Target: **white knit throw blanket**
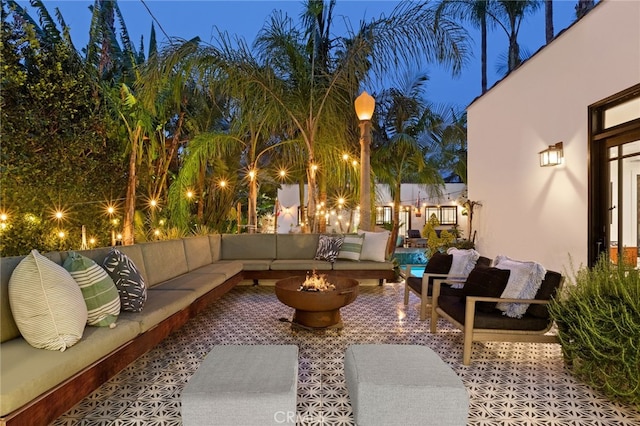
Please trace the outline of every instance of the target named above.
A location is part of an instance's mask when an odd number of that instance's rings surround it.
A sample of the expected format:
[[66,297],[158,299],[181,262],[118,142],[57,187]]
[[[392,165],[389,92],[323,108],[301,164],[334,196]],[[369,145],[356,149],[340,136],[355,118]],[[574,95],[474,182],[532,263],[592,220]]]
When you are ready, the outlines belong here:
[[[500,255],[496,257],[494,264],[496,268],[510,270],[510,276],[506,287],[501,296],[503,298],[530,299],[534,299],[546,274],[545,268],[541,265],[535,262],[524,262],[511,259],[506,256]],[[515,318],[521,318],[525,313],[530,304],[518,303],[498,303],[496,307],[503,311],[504,315]]]

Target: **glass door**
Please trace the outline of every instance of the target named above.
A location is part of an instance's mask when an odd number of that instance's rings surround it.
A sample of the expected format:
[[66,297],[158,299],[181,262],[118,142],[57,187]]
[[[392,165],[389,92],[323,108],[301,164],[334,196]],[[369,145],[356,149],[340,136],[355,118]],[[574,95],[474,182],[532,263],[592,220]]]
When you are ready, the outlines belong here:
[[589,132],[588,249],[588,262],[590,266],[594,265],[600,256],[607,255],[613,262],[618,262],[622,259],[624,263],[636,267],[638,266],[638,251],[640,241],[640,84],[638,84],[589,106],[589,115],[588,122]]
[[609,204],[608,208],[609,216],[608,239],[609,243],[608,252],[612,261],[617,263],[621,258],[625,265],[636,267],[638,263],[638,247],[640,247],[640,225],[639,205],[640,199],[639,195],[640,187],[640,139],[622,144],[617,144],[615,139],[608,142]]

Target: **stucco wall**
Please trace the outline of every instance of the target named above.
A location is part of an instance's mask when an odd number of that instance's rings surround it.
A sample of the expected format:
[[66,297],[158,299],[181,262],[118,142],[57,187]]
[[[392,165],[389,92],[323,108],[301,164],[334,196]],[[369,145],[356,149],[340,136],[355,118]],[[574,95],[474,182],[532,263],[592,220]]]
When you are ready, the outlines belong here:
[[[605,0],[581,20],[572,26],[519,68],[468,107],[468,163],[469,199],[483,203],[475,210],[473,226],[478,232],[477,247],[482,254],[491,257],[501,254],[524,260],[535,260],[550,268],[564,273],[571,257],[575,266],[587,262],[588,176],[588,106],[640,82],[640,1]],[[565,162],[562,166],[541,168],[538,152],[559,141],[563,141]]]

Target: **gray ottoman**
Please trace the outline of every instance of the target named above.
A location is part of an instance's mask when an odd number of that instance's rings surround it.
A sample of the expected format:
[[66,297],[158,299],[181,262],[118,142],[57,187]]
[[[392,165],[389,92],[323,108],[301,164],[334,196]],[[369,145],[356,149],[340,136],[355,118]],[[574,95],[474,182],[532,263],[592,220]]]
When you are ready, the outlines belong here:
[[262,345],[248,346],[230,345],[214,347],[188,382],[182,394],[182,419],[184,425],[269,425],[296,424],[296,410],[298,366],[298,347],[294,345]]
[[410,345],[352,345],[346,350],[344,363],[345,377],[355,420],[358,426],[375,425],[432,425],[436,426],[449,425],[463,426],[467,424],[468,404],[468,397],[466,389],[460,379],[440,357],[427,347]]

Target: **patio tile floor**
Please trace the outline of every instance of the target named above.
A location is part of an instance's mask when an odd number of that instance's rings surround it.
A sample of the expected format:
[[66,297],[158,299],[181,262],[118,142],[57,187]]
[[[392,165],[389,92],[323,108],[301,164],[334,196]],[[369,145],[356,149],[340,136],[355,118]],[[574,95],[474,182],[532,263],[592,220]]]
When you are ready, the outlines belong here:
[[291,318],[293,310],[277,301],[273,286],[238,286],[156,347],[141,357],[54,422],[54,425],[181,425],[180,396],[184,386],[213,346],[228,344],[294,344],[299,346],[298,425],[354,425],[351,408],[344,381],[343,360],[344,352],[349,344],[414,344],[429,346],[460,376],[470,395],[469,425],[640,425],[640,413],[628,407],[609,401],[588,387],[575,380],[564,367],[559,344],[495,343],[476,344],[470,366],[462,366],[462,334],[442,320],[437,335],[429,333],[429,321],[420,322],[418,316],[418,299],[411,296],[409,307],[402,305],[403,283],[388,283],[383,286],[361,286],[359,295],[355,302],[341,310],[345,327],[341,334],[336,331],[292,333],[289,323],[281,322],[279,318]]

